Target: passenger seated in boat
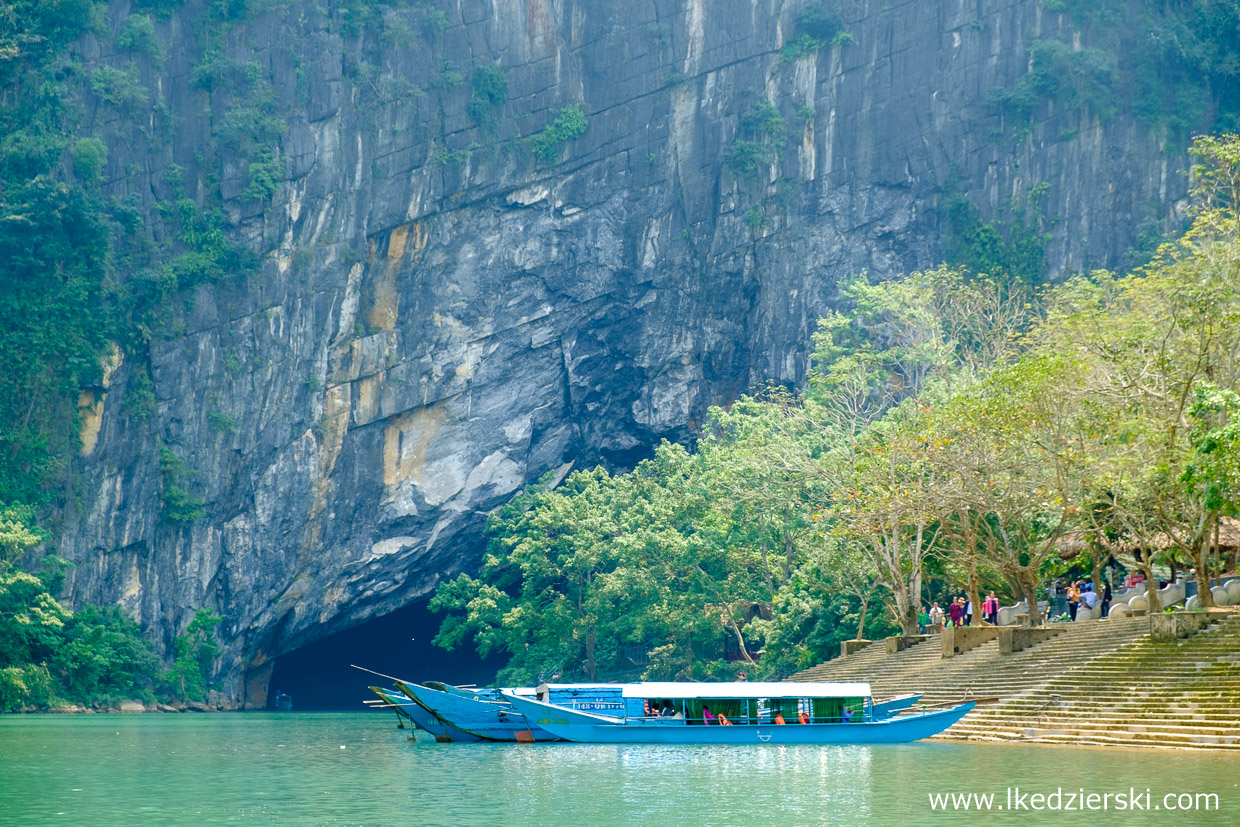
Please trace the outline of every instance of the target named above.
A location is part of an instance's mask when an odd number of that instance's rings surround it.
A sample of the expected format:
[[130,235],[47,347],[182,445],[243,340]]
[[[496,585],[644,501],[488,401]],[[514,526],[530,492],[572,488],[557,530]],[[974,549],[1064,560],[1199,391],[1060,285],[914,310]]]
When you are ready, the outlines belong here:
[[786,722],[781,712],[776,712],[774,719],[774,723],[777,725],[786,725]]
[[704,704],[702,708],[703,710],[703,725],[709,725],[716,722],[716,716],[710,711],[708,706]]
[[676,712],[670,700],[665,700],[663,703],[662,709],[660,713],[660,717],[669,718],[676,716]]
[[805,711],[801,711],[798,716],[798,724],[810,724],[810,717]]
[[843,722],[846,723],[850,723],[852,719],[853,715],[852,710],[844,709],[842,714]]
[[717,716],[718,724],[724,726],[730,726],[734,724],[723,714],[721,713]]

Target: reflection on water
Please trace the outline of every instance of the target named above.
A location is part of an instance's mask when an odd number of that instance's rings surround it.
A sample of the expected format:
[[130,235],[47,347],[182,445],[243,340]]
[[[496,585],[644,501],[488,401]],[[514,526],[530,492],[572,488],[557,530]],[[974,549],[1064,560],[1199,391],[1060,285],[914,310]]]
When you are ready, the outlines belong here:
[[[746,746],[514,745],[410,743],[388,713],[326,714],[7,716],[0,718],[0,824],[432,824],[455,825],[528,824],[574,827],[596,824],[805,824],[820,823],[929,824],[1001,819],[1031,825],[1086,818],[1093,824],[1240,824],[1240,755],[942,743],[871,747]],[[935,813],[928,802],[930,793],[994,793],[1001,804],[1009,787],[1042,793],[1130,791],[1218,793],[1222,811],[1168,814],[993,812],[985,816]]]

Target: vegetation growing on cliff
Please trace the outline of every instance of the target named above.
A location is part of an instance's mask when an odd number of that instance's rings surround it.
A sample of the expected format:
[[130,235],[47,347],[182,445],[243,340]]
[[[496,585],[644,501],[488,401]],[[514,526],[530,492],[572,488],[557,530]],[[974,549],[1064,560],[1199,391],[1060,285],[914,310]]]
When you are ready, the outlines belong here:
[[1025,128],[1039,105],[1050,101],[1059,109],[1082,110],[1105,120],[1119,109],[1132,112],[1175,144],[1184,145],[1193,131],[1208,128],[1231,131],[1240,126],[1240,85],[1234,81],[1240,62],[1240,0],[1179,0],[1133,3],[1116,0],[1089,0],[1082,2],[1043,0],[1044,10],[1065,16],[1088,41],[1084,46],[1069,39],[1038,39],[1030,48],[1030,72],[1011,87],[995,91],[995,102],[1012,115],[1016,126]]
[[894,626],[914,634],[929,572],[979,600],[983,584],[1036,607],[1040,584],[1064,566],[1058,549],[1069,534],[1153,577],[1160,558],[1196,568],[1202,602],[1209,606],[1208,576],[1216,562],[1211,539],[1220,519],[1240,513],[1240,438],[1240,229],[1235,202],[1240,136],[1199,141],[1194,226],[1148,265],[1124,277],[1098,271],[1035,294],[1020,281],[944,268],[874,285],[861,276],[842,288],[850,309],[821,320],[809,386],[802,395],[772,390],[713,412],[695,452],[667,443],[629,475],[578,471],[560,489],[529,491],[491,521],[492,549],[479,579],[463,576],[439,589],[432,607],[449,612],[437,641],[450,647],[472,641],[485,654],[504,652],[512,657],[502,681],[529,681],[557,670],[570,677],[723,678],[739,664],[773,676],[827,657],[841,636],[840,601],[860,615],[856,636]]
[[585,134],[588,127],[588,120],[581,106],[576,103],[562,108],[558,114],[545,129],[531,138],[531,147],[535,157],[546,164],[553,164],[559,161],[567,144]]

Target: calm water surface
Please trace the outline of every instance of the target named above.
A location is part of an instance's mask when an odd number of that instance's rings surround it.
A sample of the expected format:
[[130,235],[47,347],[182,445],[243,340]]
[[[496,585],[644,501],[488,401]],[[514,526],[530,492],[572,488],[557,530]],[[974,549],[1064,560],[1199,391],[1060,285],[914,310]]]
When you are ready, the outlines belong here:
[[[1240,755],[937,743],[874,747],[717,747],[441,744],[409,741],[388,712],[188,715],[0,716],[0,825],[335,824],[534,825],[577,827],[596,824],[787,825],[831,823],[900,824],[1240,824]],[[1009,786],[1023,792],[1151,790],[1155,806],[1165,793],[1216,792],[1221,811],[1162,813],[934,812],[929,793],[996,793],[995,804],[1005,803]]]

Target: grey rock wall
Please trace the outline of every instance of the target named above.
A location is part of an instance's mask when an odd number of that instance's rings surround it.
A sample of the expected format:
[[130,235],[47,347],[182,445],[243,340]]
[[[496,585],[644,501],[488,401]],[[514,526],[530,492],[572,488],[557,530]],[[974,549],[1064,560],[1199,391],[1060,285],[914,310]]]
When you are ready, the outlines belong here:
[[[1118,264],[1146,218],[1169,221],[1182,209],[1184,157],[1166,153],[1146,130],[1124,116],[1102,123],[1081,112],[1053,113],[1020,140],[1006,132],[987,94],[1026,72],[1028,44],[1037,36],[1072,36],[1069,18],[1045,13],[1036,0],[859,0],[839,6],[853,40],[793,61],[780,57],[800,4],[789,0],[461,0],[393,11],[350,34],[312,2],[295,2],[225,29],[221,53],[243,64],[254,61],[275,90],[286,124],[277,149],[288,178],[269,202],[244,198],[249,163],[243,153],[204,154],[232,99],[193,83],[193,66],[203,58],[202,5],[192,3],[156,29],[172,43],[166,64],[115,52],[104,36],[87,45],[90,61],[140,68],[151,110],[123,112],[94,100],[88,126],[109,143],[109,192],[140,204],[157,239],[168,231],[155,204],[171,199],[165,171],[177,162],[194,195],[221,194],[231,232],[262,258],[257,273],[196,290],[147,353],[125,353],[86,413],[83,454],[57,543],[68,560],[70,600],[121,603],[166,647],[202,605],[224,616],[219,676],[234,703],[262,704],[272,657],[407,603],[480,560],[485,516],[530,480],[602,462],[625,468],[661,438],[686,439],[712,404],[725,403],[759,382],[802,382],[815,318],[832,306],[839,278],[864,270],[879,276],[934,265],[942,259],[943,203],[950,181],[992,213],[1039,182],[1051,185],[1043,209],[1053,219],[1052,264],[1073,269]],[[722,161],[744,118],[762,96],[776,104],[789,129],[775,162],[739,176]],[[161,512],[159,444],[193,469],[186,487],[205,499],[206,517],[187,526]],[[589,115],[589,130],[550,165],[532,157],[527,140],[573,102]],[[500,65],[510,85],[494,131],[477,127],[468,110],[472,67]],[[145,418],[124,404],[143,363],[155,379],[156,410]],[[116,3],[112,14],[117,31],[128,6]]]

